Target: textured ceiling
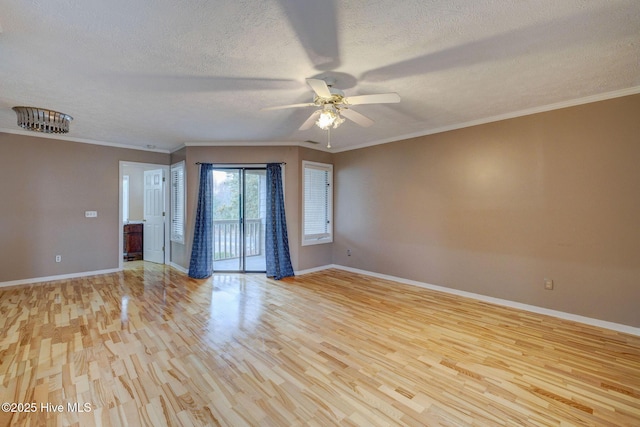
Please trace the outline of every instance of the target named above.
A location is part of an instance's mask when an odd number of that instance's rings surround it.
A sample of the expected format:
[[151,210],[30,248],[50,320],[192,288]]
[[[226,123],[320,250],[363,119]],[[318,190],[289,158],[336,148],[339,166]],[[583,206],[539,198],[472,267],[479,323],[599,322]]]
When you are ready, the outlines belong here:
[[170,151],[187,144],[302,143],[307,140],[326,142],[327,133],[315,127],[306,131],[297,130],[314,108],[260,111],[264,107],[312,101],[312,95],[305,78],[330,76],[347,96],[396,91],[403,98],[399,104],[363,105],[353,108],[376,122],[366,129],[348,121],[331,133],[335,151],[415,136],[564,105],[640,92],[640,0],[547,0],[525,1],[483,0],[373,0],[365,1],[237,0],[233,1],[175,0],[3,0],[0,4],[0,131],[20,133],[12,106],[29,105],[62,111],[74,117],[67,139]]

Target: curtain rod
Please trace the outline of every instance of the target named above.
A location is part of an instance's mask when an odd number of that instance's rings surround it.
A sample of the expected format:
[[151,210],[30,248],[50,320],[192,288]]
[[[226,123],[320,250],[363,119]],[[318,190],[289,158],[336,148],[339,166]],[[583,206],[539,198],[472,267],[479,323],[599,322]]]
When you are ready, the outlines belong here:
[[250,163],[245,162],[225,163],[219,163],[199,162],[194,163],[197,165],[205,164],[204,163],[208,164],[217,165],[230,165],[234,166],[251,165],[265,165],[271,163],[278,163],[276,164],[286,165],[286,162],[270,162]]

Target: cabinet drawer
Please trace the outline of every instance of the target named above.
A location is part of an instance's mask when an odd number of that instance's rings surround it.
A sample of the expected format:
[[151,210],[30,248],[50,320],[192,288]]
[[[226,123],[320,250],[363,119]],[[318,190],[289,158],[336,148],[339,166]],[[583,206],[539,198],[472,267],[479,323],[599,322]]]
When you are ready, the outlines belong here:
[[127,224],[125,225],[124,226],[124,232],[127,233],[141,233],[143,230],[143,224]]

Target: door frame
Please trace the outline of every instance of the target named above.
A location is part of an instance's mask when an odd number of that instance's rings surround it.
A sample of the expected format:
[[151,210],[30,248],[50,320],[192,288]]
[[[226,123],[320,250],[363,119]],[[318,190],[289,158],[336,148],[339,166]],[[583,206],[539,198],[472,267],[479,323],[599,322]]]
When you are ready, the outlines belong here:
[[118,181],[119,197],[119,216],[118,243],[118,262],[119,270],[123,270],[124,262],[123,258],[124,254],[123,246],[124,242],[123,194],[123,187],[122,185],[125,165],[141,167],[145,170],[162,169],[164,178],[163,186],[164,210],[165,214],[164,225],[165,230],[164,235],[164,264],[170,264],[171,259],[170,228],[170,187],[167,180],[170,175],[170,165],[125,161],[120,160],[119,163],[119,177]]

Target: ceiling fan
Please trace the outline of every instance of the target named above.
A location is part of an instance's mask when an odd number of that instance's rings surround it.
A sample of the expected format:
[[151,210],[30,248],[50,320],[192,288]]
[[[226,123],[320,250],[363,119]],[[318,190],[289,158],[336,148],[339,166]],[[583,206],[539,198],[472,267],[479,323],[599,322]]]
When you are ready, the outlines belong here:
[[400,102],[400,96],[396,93],[386,93],[380,94],[360,95],[345,97],[344,92],[331,86],[335,83],[331,80],[308,78],[306,81],[313,91],[314,95],[313,102],[287,105],[263,108],[261,111],[267,111],[291,108],[308,107],[317,107],[318,109],[314,111],[304,123],[300,126],[299,130],[308,130],[315,124],[323,130],[328,130],[332,127],[337,128],[346,118],[364,127],[371,126],[374,122],[367,117],[349,107],[356,105],[383,103],[396,103]]

